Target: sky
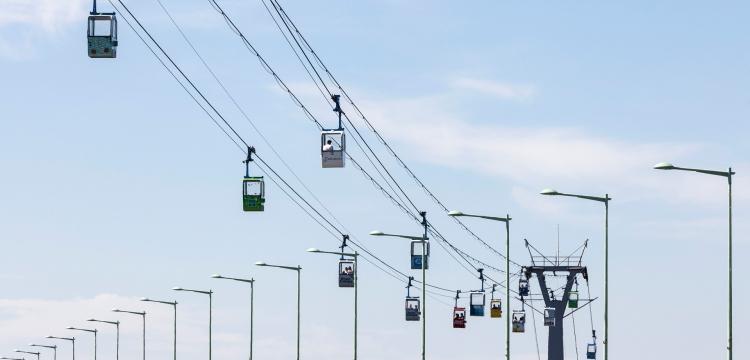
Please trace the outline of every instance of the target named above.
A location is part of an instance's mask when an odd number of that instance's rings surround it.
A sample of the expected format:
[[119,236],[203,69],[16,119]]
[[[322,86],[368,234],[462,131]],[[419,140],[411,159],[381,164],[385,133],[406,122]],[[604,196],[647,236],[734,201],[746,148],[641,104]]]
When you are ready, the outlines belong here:
[[[716,359],[725,356],[727,324],[727,181],[719,177],[651,169],[663,160],[687,167],[734,170],[734,355],[741,360],[750,354],[741,340],[750,337],[748,274],[750,182],[748,178],[750,91],[747,3],[736,1],[591,2],[563,3],[488,1],[340,1],[315,2],[288,0],[281,3],[365,115],[410,168],[448,208],[471,213],[511,217],[511,258],[522,265],[531,263],[524,239],[547,254],[569,254],[588,239],[584,263],[589,269],[593,325],[587,308],[565,322],[566,359],[582,358],[593,328],[603,338],[604,208],[596,202],[538,195],[543,188],[610,197],[609,344],[612,358]],[[244,157],[162,67],[120,16],[118,59],[88,59],[85,34],[89,2],[77,0],[0,0],[0,163],[3,167],[0,191],[0,239],[3,243],[0,303],[0,356],[14,356],[13,349],[45,341],[45,335],[76,336],[78,359],[93,360],[93,337],[65,330],[66,326],[93,326],[85,319],[121,320],[121,356],[140,357],[140,319],[111,313],[112,307],[147,312],[147,357],[171,357],[171,309],[138,301],[142,297],[178,301],[178,357],[191,360],[208,356],[208,301],[203,295],[172,292],[172,286],[213,290],[213,351],[217,360],[248,356],[250,290],[244,285],[209,278],[211,274],[255,278],[255,356],[266,360],[294,357],[297,280],[293,272],[255,267],[257,261],[302,267],[302,358],[313,360],[351,357],[353,292],[336,286],[337,258],[304,252],[310,246],[334,251],[339,244],[269,181],[265,213],[243,213],[240,204]],[[124,1],[229,121],[281,175],[312,200],[308,188],[352,237],[385,261],[410,275],[408,242],[367,236],[371,230],[420,235],[420,230],[349,162],[345,169],[320,169],[319,130],[279,87],[207,1],[160,0],[280,158],[233,105],[182,38],[156,0]],[[359,358],[407,360],[420,356],[420,326],[403,320],[404,284],[364,261],[360,269]],[[318,119],[333,128],[336,119],[259,1],[217,0],[257,49]],[[466,330],[451,329],[452,294],[440,291],[426,298],[428,358],[480,360],[502,357],[505,333],[502,319],[470,318]],[[370,132],[348,103],[343,108],[421,211],[455,245],[480,260],[502,269],[505,262],[456,225],[418,186]],[[477,289],[481,283],[437,243],[433,243],[427,282],[448,289]],[[525,334],[512,334],[512,358],[527,360],[545,356],[547,335],[538,315]],[[502,224],[470,219],[465,224],[498,249],[505,249]],[[114,328],[103,323],[99,328],[99,359],[114,359]],[[349,140],[351,155],[368,165],[361,150]],[[69,345],[59,342],[61,359],[71,355]],[[109,12],[111,5],[100,0],[99,9]]]

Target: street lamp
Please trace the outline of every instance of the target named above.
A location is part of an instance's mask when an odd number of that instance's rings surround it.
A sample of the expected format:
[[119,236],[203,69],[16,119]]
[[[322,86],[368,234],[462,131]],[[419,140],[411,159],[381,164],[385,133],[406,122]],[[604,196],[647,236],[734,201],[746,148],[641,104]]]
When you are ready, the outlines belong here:
[[604,317],[604,360],[608,360],[608,279],[608,217],[609,201],[612,200],[607,193],[604,197],[583,195],[562,193],[555,190],[547,188],[547,189],[542,190],[540,194],[550,196],[561,196],[572,197],[599,202],[604,203],[605,207],[605,274],[604,278],[605,288],[605,295],[604,300],[605,304]]
[[426,360],[426,289],[427,285],[426,278],[426,269],[427,265],[426,250],[428,243],[428,227],[429,225],[426,219],[426,212],[420,212],[422,219],[421,225],[423,225],[424,231],[422,236],[412,236],[392,234],[385,233],[381,231],[376,230],[369,233],[372,236],[385,236],[403,238],[420,242],[422,246],[421,268],[422,276],[422,314],[421,318],[422,324],[422,352],[421,356],[422,360]]
[[28,345],[31,347],[39,347],[44,348],[53,349],[53,360],[56,360],[57,352],[57,347],[56,345],[52,345],[34,344],[33,343]]
[[510,320],[511,316],[510,301],[510,273],[509,269],[510,261],[510,224],[511,218],[508,214],[506,217],[498,217],[468,214],[458,211],[450,211],[447,215],[455,217],[469,217],[478,218],[495,221],[504,222],[506,229],[506,291],[506,337],[506,349],[505,356],[507,360],[510,360]]
[[93,319],[92,317],[92,319],[88,319],[87,321],[92,322],[104,323],[114,325],[116,326],[116,360],[119,360],[119,347],[120,331],[120,327],[119,329],[120,322],[118,321],[110,321]]
[[358,265],[358,257],[359,255],[356,251],[352,253],[339,252],[333,251],[323,251],[316,248],[310,248],[305,251],[312,253],[327,254],[345,257],[352,257],[354,260],[354,305],[354,360],[358,359],[357,358],[357,350],[358,328],[358,274],[359,270]]
[[118,313],[124,313],[143,316],[142,317],[143,323],[143,332],[142,336],[143,346],[142,345],[143,351],[142,360],[145,360],[146,350],[146,312],[144,311],[140,312],[134,311],[130,311],[117,309],[113,309],[112,311]]
[[256,266],[277,268],[289,270],[293,270],[297,272],[297,360],[301,359],[300,358],[300,324],[301,302],[301,266],[285,266],[268,264],[261,261],[255,263]]
[[155,300],[147,298],[141,298],[140,301],[147,302],[157,303],[162,304],[169,305],[173,306],[174,312],[174,325],[173,346],[173,360],[177,360],[177,305],[177,301],[165,301]]
[[727,171],[720,171],[700,169],[679,167],[669,163],[659,163],[654,166],[654,169],[661,170],[677,170],[688,171],[723,177],[727,178],[728,184],[728,215],[729,219],[728,262],[728,280],[729,284],[728,313],[728,359],[732,360],[733,350],[733,341],[732,337],[733,323],[733,292],[732,288],[733,282],[732,272],[733,264],[733,244],[732,237],[733,233],[732,214],[732,177],[735,173],[730,166]]
[[68,327],[65,329],[71,330],[87,332],[95,334],[94,335],[94,360],[96,360],[97,354],[97,336],[98,330],[96,329],[89,329],[72,327]]
[[201,294],[208,295],[209,299],[209,360],[213,359],[212,358],[212,294],[213,294],[212,290],[204,291],[202,290],[188,289],[180,287],[173,287],[172,290],[177,291],[189,292]]
[[254,317],[254,284],[255,280],[251,278],[252,279],[246,279],[229,277],[225,277],[219,274],[215,274],[210,277],[217,279],[223,279],[236,281],[238,282],[249,283],[251,291],[250,295],[250,352],[249,359],[252,360],[253,358],[253,339]]
[[62,337],[50,336],[46,336],[47,339],[51,339],[62,340],[71,341],[72,345],[72,360],[75,360],[75,338],[73,337]]
[[25,351],[17,349],[14,349],[14,352],[28,354],[35,355],[37,358],[37,360],[40,360],[40,352],[35,352]]

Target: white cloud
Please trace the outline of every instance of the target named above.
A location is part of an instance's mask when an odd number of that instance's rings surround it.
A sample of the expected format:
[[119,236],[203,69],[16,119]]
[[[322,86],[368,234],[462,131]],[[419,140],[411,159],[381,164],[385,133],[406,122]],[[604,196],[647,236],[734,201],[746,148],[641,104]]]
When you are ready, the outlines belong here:
[[532,85],[518,84],[512,84],[508,83],[462,77],[452,81],[455,88],[473,91],[494,97],[498,99],[523,102],[533,99],[536,94],[536,90]]
[[[454,110],[463,106],[450,97],[441,95],[404,99],[361,102],[364,111],[386,138],[400,143],[401,152],[411,154],[422,161],[459,170],[467,170],[514,181],[525,188],[555,186],[572,191],[579,189],[609,191],[620,201],[637,201],[643,197],[716,204],[723,202],[724,198],[716,195],[716,190],[725,185],[713,178],[704,176],[684,176],[665,179],[668,174],[656,174],[650,166],[666,159],[677,161],[700,156],[704,152],[712,149],[712,145],[700,143],[677,143],[640,141],[603,136],[571,127],[516,127],[503,125],[499,117],[495,123],[473,123],[462,118],[459,112]],[[738,198],[750,195],[737,193]],[[517,188],[516,196],[522,195]]]
[[62,27],[83,20],[88,14],[87,7],[90,2],[87,0],[39,0],[35,1],[21,0],[3,0],[0,4],[0,28],[9,25],[21,25],[42,30],[46,32],[53,32],[57,31]]

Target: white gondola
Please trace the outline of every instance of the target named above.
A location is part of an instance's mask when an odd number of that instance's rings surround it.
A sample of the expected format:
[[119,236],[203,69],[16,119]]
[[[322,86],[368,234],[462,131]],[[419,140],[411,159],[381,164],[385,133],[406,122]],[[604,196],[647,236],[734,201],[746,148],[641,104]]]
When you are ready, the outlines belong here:
[[554,327],[556,323],[556,312],[555,308],[545,308],[544,313],[544,324],[545,326]]
[[345,135],[343,129],[339,130],[325,130],[321,132],[321,150],[322,168],[343,168],[345,165],[345,148],[346,150]]

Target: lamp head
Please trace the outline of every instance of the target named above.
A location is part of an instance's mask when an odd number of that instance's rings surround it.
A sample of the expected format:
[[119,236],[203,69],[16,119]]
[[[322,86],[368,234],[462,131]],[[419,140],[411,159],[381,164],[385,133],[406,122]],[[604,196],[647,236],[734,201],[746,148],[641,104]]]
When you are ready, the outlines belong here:
[[463,216],[464,214],[463,212],[459,211],[452,210],[454,211],[449,211],[448,214],[450,216]]
[[385,235],[382,231],[374,230],[376,231],[372,231],[368,234],[370,235],[375,236],[381,236]]
[[267,266],[267,264],[266,263],[262,261],[259,261],[254,264],[257,266]]
[[179,291],[185,290],[181,287],[173,287],[172,290]]
[[72,330],[76,329],[75,328],[71,326],[67,326],[69,327],[66,327],[66,329]]
[[211,274],[211,278],[216,278],[218,279],[223,278],[221,275],[217,274],[213,274],[212,276]]
[[560,193],[556,190],[548,188],[544,188],[540,193],[540,194],[545,195],[560,195]]
[[138,300],[142,301],[150,301],[150,299],[145,297],[143,297]]
[[320,250],[316,248],[309,248],[305,251],[309,252],[314,253],[320,252]]
[[661,170],[671,170],[676,168],[673,164],[665,162],[661,162],[653,166],[654,169]]

